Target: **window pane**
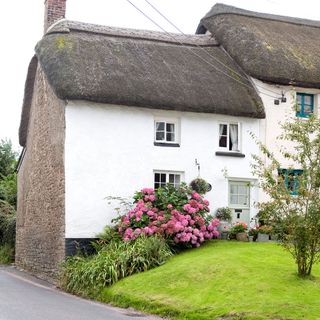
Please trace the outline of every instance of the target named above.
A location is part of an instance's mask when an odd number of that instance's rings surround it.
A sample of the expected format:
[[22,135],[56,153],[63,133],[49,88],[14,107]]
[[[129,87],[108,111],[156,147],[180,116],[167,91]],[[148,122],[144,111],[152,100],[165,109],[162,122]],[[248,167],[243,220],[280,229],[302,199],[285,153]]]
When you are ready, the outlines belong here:
[[300,104],[301,104],[301,102],[302,98],[300,94],[297,94],[297,103]]
[[248,204],[247,201],[248,203],[247,198],[248,200],[247,196],[245,196],[239,195],[238,200],[238,204],[241,205],[246,205]]
[[166,127],[167,132],[174,132],[174,126],[176,126],[172,123],[168,123],[167,122]]
[[220,135],[227,135],[227,125],[223,124],[220,124],[220,129],[219,127],[220,133]]
[[175,175],[173,174],[169,174],[169,183],[172,183],[172,185],[175,181]]
[[301,112],[301,104],[298,103],[296,106],[296,110],[297,114],[300,114]]
[[166,182],[166,174],[160,174],[161,183],[165,184]]
[[238,151],[238,124],[230,124],[229,129],[229,150],[234,151]]
[[175,178],[175,184],[180,185],[180,175],[177,175],[176,173]]
[[235,195],[231,195],[230,198],[230,204],[238,204],[238,197]]
[[165,123],[163,122],[156,122],[156,131],[160,131],[158,130],[164,131],[165,127]]
[[225,136],[220,136],[219,143],[219,147],[227,147],[227,137]]
[[155,174],[154,178],[155,182],[160,182],[160,174],[159,173],[155,173]]
[[233,194],[237,194],[238,193],[237,190],[238,190],[237,185],[231,185],[230,188],[230,193]]
[[313,111],[311,106],[304,105],[304,114],[307,115],[311,114]]
[[238,193],[243,195],[247,195],[248,193],[248,187],[244,185],[239,185],[238,188]]
[[167,133],[166,136],[166,141],[170,141],[171,142],[175,141],[175,134],[173,133]]
[[156,140],[159,141],[163,141],[165,136],[164,132],[156,132]]
[[311,103],[311,96],[304,96],[304,103],[310,105]]
[[160,184],[156,182],[154,184],[154,189],[158,189],[160,186]]

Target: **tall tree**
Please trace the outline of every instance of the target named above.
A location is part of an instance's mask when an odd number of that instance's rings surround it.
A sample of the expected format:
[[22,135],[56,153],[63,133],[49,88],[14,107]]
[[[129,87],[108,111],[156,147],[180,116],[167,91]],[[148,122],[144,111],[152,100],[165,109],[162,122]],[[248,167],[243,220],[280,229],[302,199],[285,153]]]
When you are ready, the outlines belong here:
[[[260,156],[254,156],[253,173],[259,177],[260,185],[269,197],[270,201],[260,204],[260,215],[265,221],[274,226],[282,246],[289,251],[295,260],[298,270],[298,274],[303,277],[310,275],[314,264],[319,261],[320,257],[320,146],[320,120],[311,115],[308,119],[295,118],[284,123],[282,127],[284,133],[278,138],[284,141],[283,146],[280,151],[283,157],[293,164],[291,168],[281,169],[281,164],[265,146],[258,142],[261,150],[268,160],[268,166]],[[293,142],[293,150],[286,146],[289,141]]]
[[13,151],[12,147],[12,143],[10,139],[1,139],[0,142],[0,179],[2,179],[10,174],[14,173],[15,169],[16,160],[17,156],[17,152]]

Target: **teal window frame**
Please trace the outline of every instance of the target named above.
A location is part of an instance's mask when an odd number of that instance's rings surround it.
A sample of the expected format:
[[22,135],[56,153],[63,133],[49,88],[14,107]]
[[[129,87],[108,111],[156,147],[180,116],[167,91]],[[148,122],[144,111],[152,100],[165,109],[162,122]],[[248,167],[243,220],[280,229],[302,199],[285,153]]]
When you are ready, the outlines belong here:
[[[314,112],[314,95],[312,94],[301,93],[297,93],[297,105],[298,103],[298,96],[302,97],[301,98],[300,111],[297,111],[296,114],[297,117],[301,117],[306,118],[310,116],[310,114],[313,114]],[[311,112],[309,113],[305,113],[305,106],[310,106],[311,108]],[[310,97],[311,101],[311,104],[307,104],[305,101],[306,99],[304,98],[309,97]]]
[[283,177],[286,189],[288,190],[291,195],[297,195],[298,193],[299,184],[299,180],[296,178],[302,175],[303,171],[304,170],[298,169],[278,169],[278,174],[282,176]]

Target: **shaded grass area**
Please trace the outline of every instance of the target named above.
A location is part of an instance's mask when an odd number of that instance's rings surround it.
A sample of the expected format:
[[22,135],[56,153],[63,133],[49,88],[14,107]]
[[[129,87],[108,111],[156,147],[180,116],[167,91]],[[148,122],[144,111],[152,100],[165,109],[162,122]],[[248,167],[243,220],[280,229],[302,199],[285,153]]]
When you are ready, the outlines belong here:
[[13,262],[14,258],[14,248],[9,245],[5,244],[5,245],[0,246],[0,264],[9,264]]
[[97,299],[124,307],[130,306],[137,309],[176,319],[315,319],[320,319],[320,266],[315,266],[312,279],[301,279],[296,274],[296,267],[290,255],[275,243],[245,243],[229,241],[212,241],[198,249],[185,252],[174,257],[161,267],[123,279],[112,287],[105,288]]

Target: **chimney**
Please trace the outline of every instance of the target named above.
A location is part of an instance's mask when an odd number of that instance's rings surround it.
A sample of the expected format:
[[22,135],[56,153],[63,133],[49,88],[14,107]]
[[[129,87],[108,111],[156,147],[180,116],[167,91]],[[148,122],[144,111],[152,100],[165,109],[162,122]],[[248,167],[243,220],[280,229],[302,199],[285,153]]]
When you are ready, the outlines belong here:
[[46,32],[51,25],[61,19],[65,18],[66,6],[66,0],[45,0],[45,7],[44,28],[44,33],[47,33]]

